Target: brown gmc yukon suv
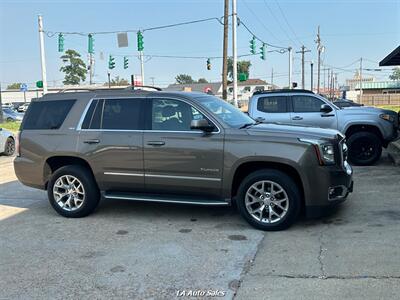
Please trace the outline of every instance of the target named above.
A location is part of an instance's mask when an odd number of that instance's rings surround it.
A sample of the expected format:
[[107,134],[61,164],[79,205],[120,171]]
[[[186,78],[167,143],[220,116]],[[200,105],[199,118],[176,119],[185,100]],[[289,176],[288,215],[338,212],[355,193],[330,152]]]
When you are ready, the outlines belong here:
[[152,91],[125,89],[117,89],[49,94],[34,100],[29,107],[21,126],[17,147],[18,155],[14,162],[17,177],[24,185],[47,190],[50,203],[57,212],[66,217],[84,217],[93,212],[101,199],[123,199],[136,201],[166,202],[199,205],[219,206],[235,204],[243,217],[254,227],[264,230],[281,230],[291,225],[302,210],[309,216],[316,216],[344,200],[353,189],[352,170],[347,161],[347,149],[343,135],[335,130],[305,127],[258,123],[228,103],[214,96],[198,93]]

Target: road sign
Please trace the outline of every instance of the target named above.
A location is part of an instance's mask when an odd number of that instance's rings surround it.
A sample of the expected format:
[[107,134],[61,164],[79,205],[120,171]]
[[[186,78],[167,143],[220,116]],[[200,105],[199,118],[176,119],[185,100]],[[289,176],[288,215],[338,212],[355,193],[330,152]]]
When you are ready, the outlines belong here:
[[20,91],[22,92],[26,92],[28,89],[28,87],[26,83],[22,83],[20,86]]

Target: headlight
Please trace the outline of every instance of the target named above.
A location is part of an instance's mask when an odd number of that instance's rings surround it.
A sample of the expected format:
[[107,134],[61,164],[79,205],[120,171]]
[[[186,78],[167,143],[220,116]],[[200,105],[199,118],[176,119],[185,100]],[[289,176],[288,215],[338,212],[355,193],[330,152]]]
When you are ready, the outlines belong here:
[[299,139],[300,141],[311,144],[314,146],[318,160],[321,166],[322,165],[331,165],[335,164],[335,156],[334,145],[329,143],[323,142],[317,140],[303,139]]
[[331,144],[322,144],[320,146],[322,157],[326,165],[327,164],[333,164],[335,163],[334,152],[334,146]]
[[390,122],[394,122],[394,116],[393,116],[389,114],[380,114],[379,116],[380,118]]

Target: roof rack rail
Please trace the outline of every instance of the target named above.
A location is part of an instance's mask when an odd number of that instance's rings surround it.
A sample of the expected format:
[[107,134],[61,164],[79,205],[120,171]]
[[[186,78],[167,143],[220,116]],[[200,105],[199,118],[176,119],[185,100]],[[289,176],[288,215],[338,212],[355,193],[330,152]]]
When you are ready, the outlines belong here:
[[64,93],[70,91],[93,91],[96,89],[86,88],[65,88],[61,90],[56,93]]
[[273,90],[256,91],[252,94],[255,95],[262,94],[279,93],[305,93],[314,94],[314,92],[310,90],[302,89],[275,89]]
[[124,89],[127,90],[136,90],[136,88],[146,88],[153,89],[157,91],[162,91],[162,89],[158,87],[145,85],[136,85],[134,86],[130,86]]

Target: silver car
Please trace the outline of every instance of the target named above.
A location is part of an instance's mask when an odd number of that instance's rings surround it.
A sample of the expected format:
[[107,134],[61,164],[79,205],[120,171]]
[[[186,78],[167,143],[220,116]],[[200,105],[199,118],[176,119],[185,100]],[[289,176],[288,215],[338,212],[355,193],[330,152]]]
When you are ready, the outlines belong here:
[[10,156],[14,154],[15,150],[15,138],[13,134],[9,131],[6,130],[2,128],[0,128],[0,154],[3,153],[8,156]]

